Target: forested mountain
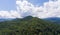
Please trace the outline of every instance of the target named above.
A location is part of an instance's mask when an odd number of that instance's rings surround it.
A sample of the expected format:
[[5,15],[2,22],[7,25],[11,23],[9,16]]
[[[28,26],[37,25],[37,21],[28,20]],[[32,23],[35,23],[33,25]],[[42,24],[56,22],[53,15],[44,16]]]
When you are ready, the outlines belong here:
[[0,35],[60,35],[60,25],[52,23],[53,22],[42,20],[44,19],[40,19],[36,17],[27,16],[29,17],[26,17],[22,19],[17,18],[13,20],[8,21],[0,22]]

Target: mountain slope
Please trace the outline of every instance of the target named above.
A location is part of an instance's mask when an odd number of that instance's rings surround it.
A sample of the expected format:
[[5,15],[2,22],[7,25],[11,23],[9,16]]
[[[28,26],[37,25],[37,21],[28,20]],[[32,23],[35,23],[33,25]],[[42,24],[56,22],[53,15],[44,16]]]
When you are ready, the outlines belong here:
[[[0,35],[56,35],[57,34],[57,35],[59,34],[60,35],[59,32],[60,32],[60,25],[53,24],[52,22],[49,22],[35,17],[31,17],[31,16],[29,16],[22,19],[18,19],[18,18],[10,21],[4,21],[4,22],[0,22]],[[57,33],[58,33],[58,34]]]

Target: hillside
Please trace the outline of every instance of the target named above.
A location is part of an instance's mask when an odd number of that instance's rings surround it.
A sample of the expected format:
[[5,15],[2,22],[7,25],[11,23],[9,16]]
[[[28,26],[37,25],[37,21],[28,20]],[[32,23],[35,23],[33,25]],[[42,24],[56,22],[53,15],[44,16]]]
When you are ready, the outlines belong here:
[[22,19],[17,18],[17,19],[12,20],[8,21],[0,22],[0,35],[60,35],[60,25],[52,23],[52,22],[47,21],[34,17],[29,16],[27,17],[26,17]]

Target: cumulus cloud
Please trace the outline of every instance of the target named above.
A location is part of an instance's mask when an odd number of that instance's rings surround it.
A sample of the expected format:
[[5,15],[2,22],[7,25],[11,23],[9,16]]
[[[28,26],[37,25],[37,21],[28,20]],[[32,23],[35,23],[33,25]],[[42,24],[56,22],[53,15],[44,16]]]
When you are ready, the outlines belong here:
[[[40,7],[36,6],[35,6],[31,3],[26,0],[20,1],[17,0],[16,2],[17,6],[17,10],[21,13],[22,13],[22,16],[26,16],[27,15],[28,16],[29,15],[40,18],[41,18],[54,17],[60,17],[60,3],[59,5],[60,1],[60,0],[49,0],[49,2],[46,2],[42,5],[44,6],[38,6]],[[27,13],[29,14],[26,14]]]
[[49,0],[48,2],[44,2],[43,6],[39,6],[39,8],[36,4],[36,6],[33,4],[29,2],[27,1],[29,0],[16,0],[16,4],[17,10],[16,11],[12,10],[10,12],[6,11],[0,11],[0,17],[9,18],[23,18],[23,17],[31,15],[31,16],[35,17],[42,18],[55,17],[60,17],[60,0],[56,0],[52,1],[54,0]]

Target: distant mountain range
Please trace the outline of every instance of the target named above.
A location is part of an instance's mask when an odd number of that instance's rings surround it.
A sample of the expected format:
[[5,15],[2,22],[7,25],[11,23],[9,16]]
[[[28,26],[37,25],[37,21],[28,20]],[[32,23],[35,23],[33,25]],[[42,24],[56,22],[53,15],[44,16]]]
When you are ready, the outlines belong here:
[[6,18],[8,19],[4,18],[0,18],[0,22],[6,21],[13,20],[12,18]]
[[56,17],[49,17],[51,18],[46,18],[43,20],[51,21],[51,22],[60,24],[60,18]]
[[[51,17],[49,18],[45,18],[42,20],[50,21],[54,23],[56,23],[60,24],[60,18],[56,17]],[[12,18],[4,19],[6,18],[0,18],[0,22],[5,21],[14,20]],[[26,20],[29,19],[34,18],[31,16],[30,15],[28,19],[28,17],[23,18],[24,20],[26,18]],[[16,17],[16,19],[17,19],[17,18]]]

